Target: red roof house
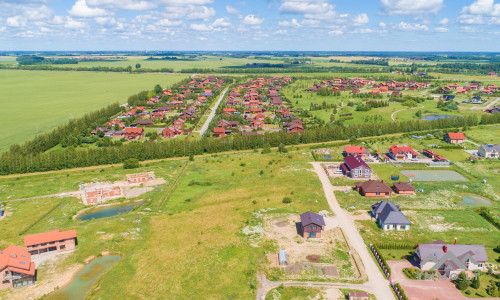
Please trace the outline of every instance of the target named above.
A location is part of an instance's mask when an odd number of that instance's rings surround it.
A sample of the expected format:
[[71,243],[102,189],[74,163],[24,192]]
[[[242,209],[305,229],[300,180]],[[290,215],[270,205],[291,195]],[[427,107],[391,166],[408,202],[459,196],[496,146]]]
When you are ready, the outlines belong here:
[[356,155],[362,158],[367,157],[369,156],[369,152],[365,149],[363,147],[357,146],[346,146],[344,149],[346,156],[351,155]]
[[389,153],[388,153],[391,158],[395,160],[410,160],[415,159],[418,157],[418,153],[411,147],[404,147],[393,145],[395,146],[390,147],[389,149]]
[[444,141],[454,144],[464,144],[466,140],[465,135],[462,133],[448,133],[444,135]]
[[28,250],[31,255],[35,255],[53,251],[62,252],[70,251],[74,250],[77,244],[77,237],[76,230],[72,230],[60,232],[57,228],[56,230],[48,232],[24,236],[24,245]]
[[31,262],[31,256],[27,249],[22,247],[12,245],[0,251],[0,289],[7,288],[14,288],[33,284],[35,280],[36,267],[34,262]]
[[128,140],[133,140],[142,138],[144,133],[144,128],[135,128],[129,127],[124,129],[123,136]]

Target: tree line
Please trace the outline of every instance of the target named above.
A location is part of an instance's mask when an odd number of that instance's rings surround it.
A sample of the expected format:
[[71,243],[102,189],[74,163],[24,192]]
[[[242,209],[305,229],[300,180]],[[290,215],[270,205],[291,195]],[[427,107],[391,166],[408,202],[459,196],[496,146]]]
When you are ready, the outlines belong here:
[[[118,163],[130,158],[135,158],[141,161],[145,160],[196,155],[234,150],[244,150],[261,148],[267,144],[275,148],[281,144],[288,145],[322,142],[398,133],[422,131],[436,129],[456,128],[481,124],[487,124],[500,123],[500,114],[483,115],[480,120],[475,116],[427,121],[418,120],[392,123],[362,124],[349,126],[331,125],[304,130],[302,135],[278,132],[247,136],[236,135],[221,139],[209,138],[201,140],[188,140],[176,139],[166,142],[157,143],[151,142],[132,142],[116,147],[105,148],[75,149],[71,148],[58,152],[42,152],[56,145],[66,130],[76,125],[69,123],[66,128],[58,128],[52,133],[43,138],[37,137],[36,142],[28,142],[18,151],[10,151],[0,156],[0,174],[10,174],[35,172]],[[110,114],[115,110],[111,109]],[[115,105],[114,109],[119,109]]]

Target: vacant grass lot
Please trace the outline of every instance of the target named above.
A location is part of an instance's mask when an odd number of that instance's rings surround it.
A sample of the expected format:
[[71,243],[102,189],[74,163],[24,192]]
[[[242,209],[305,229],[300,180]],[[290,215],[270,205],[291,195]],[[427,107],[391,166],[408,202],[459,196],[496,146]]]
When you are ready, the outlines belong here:
[[[58,266],[62,269],[105,251],[120,255],[121,261],[101,277],[87,297],[91,299],[105,298],[106,295],[119,294],[125,298],[144,299],[149,295],[157,294],[170,299],[185,299],[218,298],[222,295],[234,299],[251,299],[255,285],[255,271],[265,265],[265,252],[270,246],[260,239],[258,228],[262,228],[260,213],[317,211],[328,208],[319,180],[309,164],[310,156],[297,153],[279,154],[274,152],[270,154],[253,153],[195,159],[192,163],[185,160],[154,163],[134,170],[124,170],[115,168],[77,172],[24,177],[20,179],[0,179],[5,201],[9,198],[40,195],[74,189],[79,183],[93,180],[121,180],[125,174],[143,171],[155,171],[156,175],[167,179],[167,183],[140,197],[148,201],[145,205],[130,213],[114,217],[88,221],[75,221],[71,217],[84,206],[75,198],[49,198],[12,202],[7,202],[7,211],[14,213],[0,222],[0,231],[4,233],[0,239],[0,248],[10,244],[22,245],[22,235],[18,234],[29,226],[28,234],[51,230],[55,227],[77,230],[79,242],[78,249]],[[241,230],[248,225],[257,230],[255,235],[246,236]],[[0,298],[7,297],[13,291],[0,291]],[[290,197],[292,202],[288,204],[281,203],[284,197]],[[44,275],[39,277],[39,283],[43,283],[48,278]],[[257,247],[250,246],[250,242],[257,243]]]
[[117,102],[126,103],[128,96],[146,89],[151,89],[158,83],[165,87],[174,83],[186,77],[185,75],[159,74],[137,74],[115,73],[81,72],[24,71],[14,70],[0,70],[0,85],[2,89],[0,96],[0,104],[3,108],[0,112],[3,128],[0,138],[0,151],[7,150],[10,145],[23,142],[33,138],[38,133],[46,132],[65,123],[70,119],[79,117],[89,112],[97,110],[109,104]]

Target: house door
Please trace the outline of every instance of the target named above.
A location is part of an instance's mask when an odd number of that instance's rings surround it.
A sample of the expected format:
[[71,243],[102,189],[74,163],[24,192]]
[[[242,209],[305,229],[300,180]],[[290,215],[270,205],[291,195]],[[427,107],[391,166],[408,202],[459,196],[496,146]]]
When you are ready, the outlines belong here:
[[309,232],[309,237],[312,238],[316,238],[316,233],[315,232],[311,232],[310,234]]

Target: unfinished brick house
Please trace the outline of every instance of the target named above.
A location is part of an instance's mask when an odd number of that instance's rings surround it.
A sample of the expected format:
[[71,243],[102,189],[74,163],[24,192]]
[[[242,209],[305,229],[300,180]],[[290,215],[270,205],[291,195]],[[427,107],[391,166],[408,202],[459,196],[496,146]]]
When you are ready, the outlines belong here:
[[122,188],[119,186],[115,186],[108,182],[106,183],[93,183],[82,186],[81,193],[82,202],[86,205],[90,205],[105,202],[109,200],[119,198],[124,196]]
[[30,235],[24,236],[24,245],[27,249],[30,255],[36,255],[55,251],[60,252],[64,252],[71,251],[75,250],[77,243],[77,239],[76,230],[70,230],[61,232],[57,229],[53,231]]
[[31,262],[31,256],[27,249],[22,247],[12,245],[0,251],[0,289],[21,287],[33,284],[36,278],[36,267],[34,262]]
[[145,173],[127,174],[126,176],[128,183],[132,184],[137,183],[141,183],[150,181],[155,179],[155,177],[154,172],[143,172]]

